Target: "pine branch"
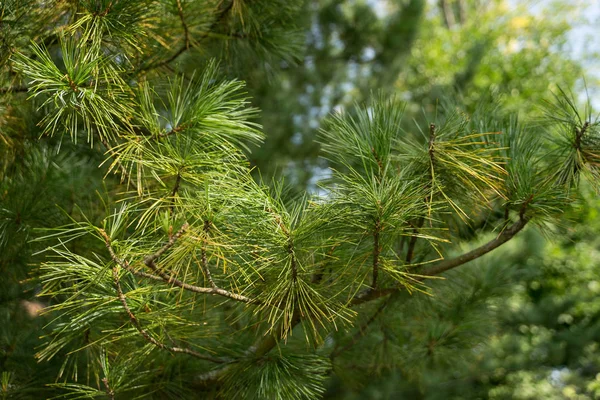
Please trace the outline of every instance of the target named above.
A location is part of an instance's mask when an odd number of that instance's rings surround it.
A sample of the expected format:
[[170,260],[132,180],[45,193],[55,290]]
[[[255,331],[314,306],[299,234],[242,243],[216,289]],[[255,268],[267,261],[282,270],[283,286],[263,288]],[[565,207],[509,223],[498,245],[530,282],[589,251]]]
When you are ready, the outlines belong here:
[[233,0],[224,8],[219,13],[216,18],[207,31],[199,37],[195,44],[191,42],[189,35],[189,31],[185,22],[179,0],[177,0],[178,6],[178,12],[183,25],[185,36],[185,43],[174,53],[168,58],[162,61],[140,67],[134,74],[135,75],[165,66],[174,61],[185,52],[195,47],[203,40],[209,37],[213,30],[215,30],[235,4]]
[[184,31],[185,41],[185,45],[186,49],[189,49],[190,45],[190,38],[188,26],[185,20],[183,9],[181,2],[181,0],[176,0],[178,12]]
[[258,304],[259,302],[242,295],[236,294],[220,288],[216,286],[209,288],[192,285],[186,283],[161,270],[155,263],[155,260],[159,258],[162,254],[172,247],[179,237],[181,237],[189,225],[186,222],[182,227],[175,235],[173,235],[165,245],[155,253],[149,256],[145,257],[144,261],[145,265],[151,269],[161,277],[166,283],[175,285],[183,289],[198,293],[209,294],[215,294],[245,303],[249,303]]
[[371,288],[376,290],[377,284],[378,276],[380,260],[379,259],[381,250],[380,245],[380,240],[381,222],[379,218],[378,218],[375,223],[373,234],[374,247],[373,252],[372,282]]
[[117,293],[117,295],[131,322],[141,335],[149,342],[159,348],[174,353],[178,353],[187,354],[197,358],[216,363],[226,363],[231,361],[229,360],[208,356],[187,348],[175,347],[168,346],[152,337],[142,326],[140,322],[128,305],[127,301],[120,284],[119,273],[120,264],[115,263],[112,270],[113,280]]
[[204,235],[203,244],[201,248],[201,266],[204,273],[209,283],[213,289],[218,287],[215,283],[212,278],[208,264],[206,249],[206,245],[210,229],[211,223],[209,220],[204,221],[203,231]]
[[[224,363],[231,362],[231,360],[218,358],[201,354],[193,350],[186,348],[168,346],[154,339],[141,325],[139,321],[128,305],[120,284],[119,273],[119,268],[122,268],[130,272],[134,272],[128,262],[119,259],[112,248],[111,242],[110,238],[104,230],[100,228],[99,232],[103,236],[107,248],[115,264],[112,270],[113,278],[113,282],[117,291],[117,295],[127,314],[131,322],[141,335],[149,342],[160,348],[173,353],[181,353],[191,355],[191,356],[216,363]],[[179,236],[183,233],[183,229],[176,233],[169,242],[154,255],[163,253],[171,247]],[[148,277],[154,279],[161,279],[153,275],[142,273],[141,276]]]
[[144,264],[154,271],[158,275],[149,274],[134,270],[127,261],[119,259],[112,248],[111,241],[109,237],[103,229],[98,229],[105,242],[105,244],[114,262],[123,268],[136,275],[146,278],[170,284],[195,293],[217,295],[229,298],[238,301],[250,304],[260,304],[260,302],[242,295],[236,294],[220,288],[216,287],[209,288],[197,286],[185,283],[163,271],[155,264],[155,260],[172,246],[175,242],[184,232],[188,225],[184,223],[184,226],[174,235],[170,238],[169,242],[155,253],[144,258]]
[[585,134],[590,125],[589,121],[586,121],[580,129],[576,127],[576,131],[575,140],[573,146],[577,151],[581,151],[581,142],[582,138]]
[[[442,261],[433,267],[421,273],[423,277],[415,278],[415,280],[420,281],[424,280],[426,276],[435,276],[454,268],[476,259],[484,255],[497,248],[511,239],[525,227],[530,218],[525,217],[520,219],[511,226],[503,231],[499,236],[487,243],[469,252],[455,258]],[[260,357],[266,354],[274,348],[282,337],[282,327],[279,328],[264,336],[248,349],[246,353],[256,357]],[[355,306],[393,294],[398,292],[403,289],[397,288],[384,288],[376,290],[369,289],[355,296],[350,302],[351,306]],[[194,385],[202,387],[217,383],[228,372],[228,366],[220,369],[211,371],[196,378]],[[301,320],[300,314],[296,311],[290,323],[291,328],[296,326]]]
[[[509,227],[505,229],[495,238],[485,244],[457,257],[441,261],[430,268],[419,273],[420,277],[415,277],[415,281],[422,281],[429,276],[435,276],[474,260],[486,254],[499,247],[511,239],[524,228],[530,219],[524,215],[524,206],[519,214],[524,216]],[[351,305],[357,305],[380,298],[401,290],[398,288],[384,288],[386,289],[373,290],[369,289],[360,293],[351,300]]]
[[366,333],[367,329],[377,318],[381,314],[391,301],[393,299],[393,295],[382,301],[382,302],[370,318],[361,325],[352,337],[350,341],[345,345],[340,348],[338,343],[330,355],[330,358],[333,362],[333,359],[343,352],[346,351],[355,345]]
[[511,239],[525,227],[529,220],[525,215],[509,227],[504,230],[495,238],[489,242],[467,253],[452,259],[442,261],[434,266],[422,272],[423,275],[430,276],[435,276],[454,268],[476,259],[484,255],[497,248]]
[[160,348],[170,352],[187,354],[204,360],[216,363],[225,363],[230,361],[230,360],[218,358],[201,354],[193,350],[186,348],[174,347],[168,346],[156,340],[145,330],[144,330],[139,321],[128,306],[126,299],[122,291],[118,275],[118,271],[119,267],[116,263],[113,269],[113,278],[118,297],[127,313],[132,323],[141,335],[149,342]]
[[170,217],[171,216],[172,216],[174,212],[175,204],[175,197],[177,194],[179,190],[181,182],[181,173],[178,171],[176,178],[175,184],[171,192],[171,204],[169,208]]
[[110,400],[114,400],[115,398],[115,394],[114,390],[110,387],[108,378],[106,377],[102,379],[103,385],[104,383],[106,393],[108,397]]

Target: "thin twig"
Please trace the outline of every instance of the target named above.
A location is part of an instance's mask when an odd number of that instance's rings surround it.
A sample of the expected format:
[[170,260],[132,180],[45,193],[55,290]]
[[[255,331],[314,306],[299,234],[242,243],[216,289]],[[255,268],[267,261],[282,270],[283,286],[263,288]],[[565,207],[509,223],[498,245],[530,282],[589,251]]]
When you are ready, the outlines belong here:
[[158,251],[144,260],[145,265],[154,271],[157,275],[150,274],[140,271],[134,270],[126,260],[122,260],[117,256],[112,248],[111,241],[109,237],[103,229],[98,229],[105,242],[105,244],[114,262],[124,269],[136,275],[146,278],[174,285],[186,290],[198,293],[218,295],[249,304],[260,304],[260,302],[242,295],[236,294],[217,287],[211,288],[201,287],[185,283],[162,271],[155,264],[156,259],[173,245],[177,239],[183,232],[182,230],[173,235],[167,244]]
[[342,347],[336,346],[330,355],[330,359],[332,360],[340,354],[345,351],[346,351],[355,345],[361,337],[363,337],[366,333],[367,328],[371,325],[387,306],[391,302],[392,296],[390,296],[382,302],[371,317],[360,326],[351,339],[346,345]]
[[379,268],[380,260],[379,261],[381,251],[379,238],[380,240],[381,222],[379,218],[377,218],[374,225],[373,236],[373,252],[372,281],[371,288],[374,289],[377,287],[377,284]]
[[189,49],[190,45],[190,43],[189,30],[184,16],[183,9],[181,2],[181,0],[176,0],[178,12],[182,24],[183,30],[184,28],[185,43],[186,49]]
[[576,128],[576,132],[575,141],[573,145],[576,150],[581,151],[581,140],[582,138],[585,134],[590,125],[588,121],[586,121],[583,126],[579,129]]
[[217,288],[217,286],[213,280],[208,265],[206,247],[210,230],[211,222],[207,220],[204,222],[203,231],[204,235],[203,242],[201,249],[201,266],[204,273],[208,281],[212,288]]
[[[209,28],[207,32],[201,35],[198,39],[195,44],[190,41],[188,28],[184,21],[184,32],[186,36],[184,45],[180,47],[177,51],[168,58],[162,61],[147,65],[139,68],[135,73],[135,75],[144,72],[165,66],[169,64],[175,60],[186,51],[193,48],[201,41],[209,37],[211,32],[219,25],[225,16],[231,9],[235,1],[231,1],[219,14]],[[178,10],[180,17],[183,21],[182,10]]]
[[149,342],[159,348],[175,353],[181,353],[190,355],[200,359],[217,363],[225,363],[231,361],[229,360],[223,359],[210,356],[204,355],[193,350],[186,348],[174,347],[168,346],[152,337],[141,325],[141,324],[129,307],[126,299],[121,287],[119,277],[119,265],[115,264],[112,270],[113,272],[113,279],[117,294],[117,295],[131,322],[141,335]]
[[181,174],[178,170],[177,174],[175,184],[171,192],[171,204],[169,208],[169,214],[172,218],[174,212],[175,206],[175,197],[177,194],[179,190],[181,182]]
[[105,386],[105,391],[110,400],[114,400],[115,398],[115,394],[114,390],[110,387],[108,378],[106,377],[105,376],[102,380],[102,381]]

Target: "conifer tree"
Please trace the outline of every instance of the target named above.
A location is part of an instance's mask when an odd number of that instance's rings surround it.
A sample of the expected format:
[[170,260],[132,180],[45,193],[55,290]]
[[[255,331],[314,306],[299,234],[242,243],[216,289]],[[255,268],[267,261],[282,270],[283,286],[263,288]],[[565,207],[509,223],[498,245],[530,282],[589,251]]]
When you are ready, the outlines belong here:
[[[456,104],[443,105],[422,124],[405,129],[402,103],[393,97],[375,93],[367,104],[329,115],[319,137],[323,155],[331,167],[331,176],[320,182],[321,195],[287,196],[284,181],[264,182],[253,177],[247,150],[264,139],[242,81],[231,77],[252,63],[274,70],[281,61],[292,62],[303,44],[297,23],[303,10],[300,1],[29,1],[12,1],[1,5],[2,36],[0,126],[2,153],[2,218],[0,232],[2,270],[11,271],[12,286],[38,296],[52,319],[43,331],[44,342],[36,354],[39,365],[56,365],[55,378],[42,395],[63,398],[197,398],[199,394],[216,398],[314,399],[323,395],[329,375],[352,381],[353,359],[348,356],[378,318],[421,297],[443,303],[445,293],[434,290],[440,277],[497,249],[527,227],[556,223],[576,199],[581,180],[597,186],[600,131],[588,105],[581,111],[570,93],[559,92],[548,104],[544,121],[523,122],[488,104],[473,114]],[[470,339],[439,327],[433,316],[423,336],[411,340],[390,332],[383,337],[390,366],[436,362],[448,348],[467,348]],[[4,344],[2,394],[35,398],[45,378],[27,380],[27,374],[41,367],[19,365],[12,341]],[[460,235],[483,215],[494,231],[477,246],[460,252]],[[178,60],[189,56],[199,64],[193,71],[177,70]],[[13,320],[21,304],[13,296],[5,307]],[[19,337],[7,324],[5,338]]]

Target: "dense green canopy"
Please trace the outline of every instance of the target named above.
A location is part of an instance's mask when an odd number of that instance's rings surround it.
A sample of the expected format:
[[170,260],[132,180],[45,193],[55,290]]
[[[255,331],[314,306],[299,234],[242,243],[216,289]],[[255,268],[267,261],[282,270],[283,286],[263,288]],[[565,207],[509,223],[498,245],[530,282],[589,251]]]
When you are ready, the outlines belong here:
[[[4,274],[0,307],[0,392],[4,398],[282,398],[595,398],[600,386],[594,294],[597,290],[593,228],[598,208],[593,194],[599,182],[600,124],[579,91],[581,66],[562,52],[569,20],[537,15],[526,8],[509,9],[504,1],[447,1],[402,0],[373,3],[355,1],[14,0],[0,3],[0,267]],[[562,236],[562,241],[548,243],[539,235]]]

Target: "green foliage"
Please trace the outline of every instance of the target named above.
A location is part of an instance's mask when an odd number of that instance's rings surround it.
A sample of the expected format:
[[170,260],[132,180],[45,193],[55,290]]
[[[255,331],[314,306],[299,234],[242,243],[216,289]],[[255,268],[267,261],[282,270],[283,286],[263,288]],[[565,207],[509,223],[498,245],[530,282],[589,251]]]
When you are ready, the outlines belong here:
[[[98,1],[56,2],[54,11],[36,11],[49,26],[21,29],[14,24],[28,11],[48,7],[45,2],[11,2],[3,32],[12,55],[1,60],[0,141],[3,156],[0,189],[0,262],[8,277],[2,311],[2,331],[2,395],[30,398],[30,390],[42,388],[49,398],[253,398],[310,399],[325,396],[328,385],[370,392],[368,377],[399,374],[405,393],[428,394],[440,379],[460,379],[495,326],[485,313],[513,288],[516,272],[509,267],[514,254],[494,262],[479,259],[510,240],[529,224],[553,228],[578,200],[581,187],[598,183],[598,130],[589,107],[580,112],[574,99],[560,92],[539,121],[510,114],[511,101],[473,110],[478,97],[436,105],[415,90],[406,103],[384,91],[368,97],[367,88],[422,78],[411,70],[412,44],[424,42],[420,31],[439,31],[441,24],[424,26],[421,21],[429,15],[426,1],[393,2],[389,15],[379,18],[367,4],[330,1],[310,6],[298,1]],[[256,178],[254,151],[266,137],[247,90],[257,95],[256,104],[278,105],[277,99],[295,92],[289,77],[305,43],[300,25],[305,17],[312,25],[308,53],[326,60],[338,56],[345,63],[339,78],[330,66],[304,65],[324,109],[341,106],[322,123],[319,139],[328,173],[318,183],[320,194],[298,194],[299,185],[286,186],[283,179]],[[475,71],[485,44],[504,40],[482,34],[474,22],[460,21],[459,38],[477,32],[483,36],[464,72],[454,72],[456,85],[478,87]],[[323,91],[327,85],[345,81],[369,48],[376,54],[363,60],[373,66],[356,79],[356,107],[347,107],[340,90]],[[269,97],[260,86],[285,81],[277,96]],[[308,101],[308,126],[325,114]],[[444,15],[445,33],[462,14],[455,10]],[[531,377],[508,374],[503,378],[517,386]],[[423,118],[413,118],[415,101],[424,106]],[[21,326],[29,326],[34,334],[16,339]],[[48,369],[34,379],[34,361]],[[24,320],[22,307],[33,307],[32,320]],[[352,22],[364,22],[365,42]],[[435,81],[422,85],[435,96]],[[439,69],[453,60],[440,57]],[[450,270],[445,281],[436,276]],[[265,121],[273,116],[267,106]],[[248,78],[249,86],[235,76]]]
[[286,356],[278,354],[273,354],[263,359],[255,360],[249,360],[244,363],[236,365],[227,375],[228,381],[232,383],[224,390],[223,396],[227,398],[252,399],[260,398],[277,399],[312,399],[320,397],[323,393],[323,386],[326,374],[329,368],[329,364],[326,359],[313,355],[292,355]]

